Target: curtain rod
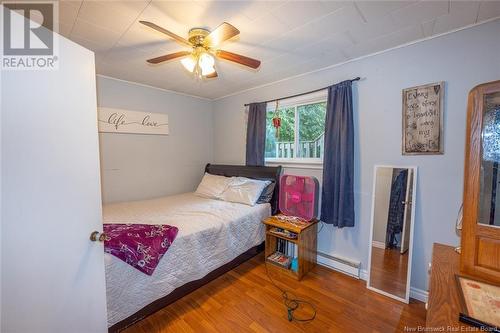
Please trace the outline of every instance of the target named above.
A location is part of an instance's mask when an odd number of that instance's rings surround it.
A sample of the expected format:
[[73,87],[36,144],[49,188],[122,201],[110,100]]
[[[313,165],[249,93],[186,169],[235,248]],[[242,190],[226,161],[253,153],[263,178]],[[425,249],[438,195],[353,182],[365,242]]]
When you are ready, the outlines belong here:
[[[310,91],[293,95],[285,97],[274,99],[269,100],[261,102],[259,103],[267,103],[282,100],[297,97],[313,93],[324,90],[330,87],[331,86],[326,86],[328,87],[325,87]],[[361,79],[360,77],[356,77],[356,78],[350,80],[351,82],[355,81],[359,81]],[[248,104],[244,104],[244,106],[248,106],[252,103],[246,103]]]

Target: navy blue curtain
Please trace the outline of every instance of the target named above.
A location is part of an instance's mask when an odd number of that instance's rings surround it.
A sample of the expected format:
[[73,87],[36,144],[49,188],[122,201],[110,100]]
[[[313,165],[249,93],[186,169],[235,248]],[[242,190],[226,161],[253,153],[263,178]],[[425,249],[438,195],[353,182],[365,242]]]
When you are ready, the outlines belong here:
[[332,86],[328,88],[328,96],[325,125],[325,133],[321,213],[321,220],[327,223],[339,227],[353,227],[355,222],[353,185],[354,171],[354,134],[353,115],[352,92],[352,82],[348,80]]
[[246,144],[246,165],[251,166],[263,166],[264,164],[265,145],[266,133],[266,107],[267,103],[253,103],[249,105]]

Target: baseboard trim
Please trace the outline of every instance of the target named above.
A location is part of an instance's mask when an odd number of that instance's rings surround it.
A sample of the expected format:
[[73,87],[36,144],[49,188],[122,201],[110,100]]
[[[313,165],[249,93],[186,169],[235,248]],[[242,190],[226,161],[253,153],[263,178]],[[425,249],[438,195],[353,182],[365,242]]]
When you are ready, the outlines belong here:
[[427,303],[428,299],[428,291],[412,287],[410,287],[410,298],[411,298]]
[[329,268],[355,278],[359,279],[360,271],[360,262],[353,261],[349,259],[337,256],[334,256],[320,252],[317,252],[317,263],[322,266]]
[[363,269],[360,272],[360,279],[365,280],[363,281],[367,281],[368,279],[368,275],[367,270]]
[[384,249],[386,248],[386,246],[384,242],[374,241],[372,241],[372,246],[377,248]]

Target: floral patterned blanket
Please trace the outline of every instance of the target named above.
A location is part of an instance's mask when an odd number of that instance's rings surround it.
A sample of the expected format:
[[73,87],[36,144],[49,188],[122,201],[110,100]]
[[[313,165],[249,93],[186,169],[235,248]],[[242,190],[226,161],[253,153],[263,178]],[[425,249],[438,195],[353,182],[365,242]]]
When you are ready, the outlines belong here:
[[178,232],[178,228],[170,225],[125,224],[104,224],[103,229],[106,236],[104,243],[105,252],[110,253],[144,273],[148,275],[152,275],[160,260],[166,252],[176,237]]

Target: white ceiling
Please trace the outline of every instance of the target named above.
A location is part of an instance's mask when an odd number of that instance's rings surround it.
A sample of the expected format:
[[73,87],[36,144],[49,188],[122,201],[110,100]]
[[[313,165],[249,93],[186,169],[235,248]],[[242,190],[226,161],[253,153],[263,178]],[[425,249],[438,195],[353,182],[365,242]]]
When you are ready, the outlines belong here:
[[[352,59],[500,16],[500,1],[261,1],[170,1],[148,0],[120,1],[68,1],[62,0],[59,7],[60,15],[60,33],[95,52],[97,73],[103,75],[212,99],[264,84]],[[220,78],[198,82],[176,61],[155,65],[145,63],[147,59],[187,48],[137,22],[139,20],[149,20],[185,38],[192,27],[206,27],[212,30],[225,20],[241,30],[241,35],[223,44],[222,49],[242,54],[262,61],[260,69],[255,71],[233,63],[217,59],[216,66]]]

